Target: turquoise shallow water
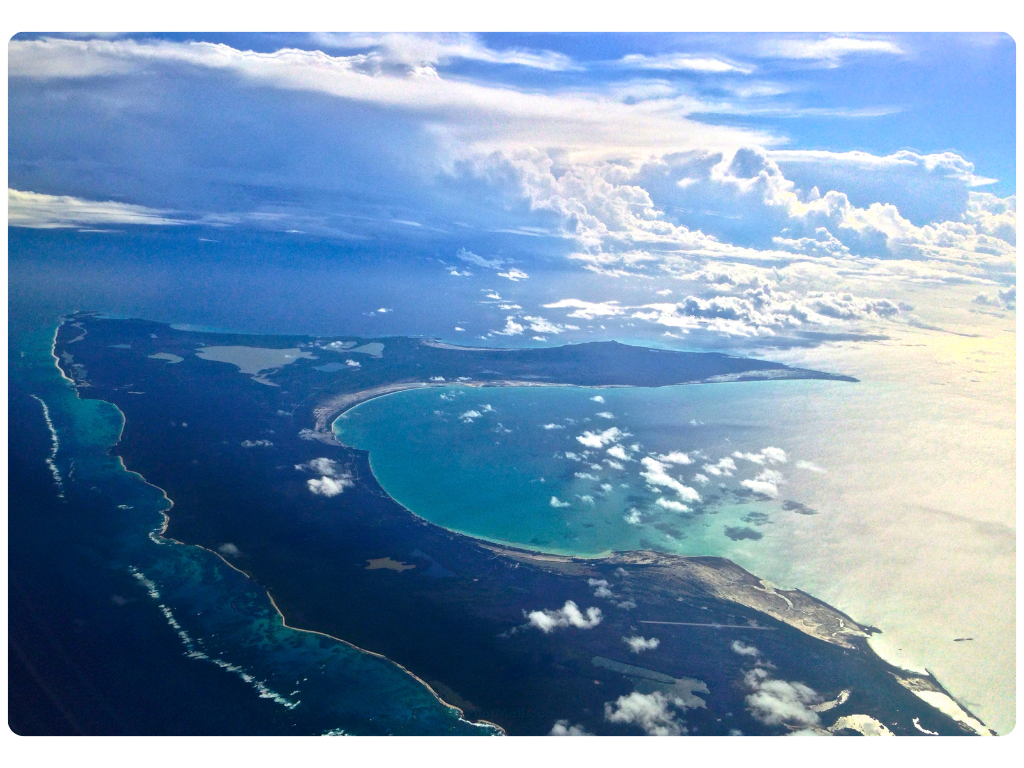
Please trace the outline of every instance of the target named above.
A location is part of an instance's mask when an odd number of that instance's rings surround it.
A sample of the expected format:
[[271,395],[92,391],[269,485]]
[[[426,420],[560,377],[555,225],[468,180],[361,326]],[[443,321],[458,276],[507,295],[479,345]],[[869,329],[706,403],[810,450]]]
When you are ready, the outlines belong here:
[[[842,382],[783,381],[618,389],[556,388],[441,388],[400,392],[363,403],[336,420],[333,430],[343,443],[369,451],[372,470],[387,492],[417,515],[446,528],[489,540],[552,552],[589,556],[609,551],[644,548],[689,555],[752,555],[780,516],[794,517],[792,499],[804,477],[816,474],[804,463],[814,459],[786,452],[786,436],[809,426],[779,422],[777,402],[787,400],[786,413],[800,415],[793,400],[826,396]],[[763,448],[782,448],[784,455]]]

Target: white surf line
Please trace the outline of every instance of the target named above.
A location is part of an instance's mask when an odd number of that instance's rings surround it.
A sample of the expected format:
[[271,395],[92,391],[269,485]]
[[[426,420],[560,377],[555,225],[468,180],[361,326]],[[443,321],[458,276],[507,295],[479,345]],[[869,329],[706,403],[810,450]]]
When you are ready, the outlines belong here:
[[915,728],[919,731],[925,734],[930,735],[939,735],[938,733],[927,729],[922,726],[919,721],[920,718],[914,717],[912,721]]
[[64,498],[64,489],[63,480],[57,467],[55,461],[59,448],[59,437],[51,418],[49,409],[46,403],[41,398],[32,393],[31,397],[35,399],[41,404],[43,413],[44,419],[51,435],[51,451],[49,457],[46,458],[46,463],[53,475],[55,483],[58,489],[58,498]]
[[649,624],[683,626],[706,627],[710,627],[718,629],[725,628],[732,628],[766,631],[777,631],[775,627],[711,623],[697,623],[681,622],[641,620],[637,623]]
[[[225,670],[235,673],[245,682],[253,687],[258,693],[260,698],[268,698],[289,709],[295,709],[301,702],[291,700],[279,694],[239,666],[218,658],[212,657],[196,647],[196,642],[178,622],[169,608],[161,602],[158,607],[165,617],[168,623],[176,632],[187,649],[186,656],[193,659],[209,661]],[[149,579],[137,568],[131,565],[128,569],[146,590],[148,595],[155,601],[160,600],[160,594],[154,582]]]

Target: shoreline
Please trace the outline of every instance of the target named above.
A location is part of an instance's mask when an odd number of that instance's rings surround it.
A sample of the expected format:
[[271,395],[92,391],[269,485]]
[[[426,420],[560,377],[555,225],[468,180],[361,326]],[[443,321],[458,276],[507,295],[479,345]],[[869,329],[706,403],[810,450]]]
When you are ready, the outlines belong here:
[[[409,382],[352,393],[351,398],[340,410],[333,411],[329,432],[323,432],[322,442],[366,454],[366,461],[376,482],[392,501],[416,519],[471,541],[502,556],[534,562],[616,562],[619,557],[651,555],[684,562],[719,559],[747,573],[746,569],[725,557],[669,554],[645,550],[611,550],[593,555],[570,554],[542,549],[531,549],[520,544],[489,539],[437,524],[421,516],[387,492],[373,471],[369,452],[342,443],[333,433],[334,423],[348,411],[366,402],[398,392],[426,387],[463,386],[469,387],[504,386],[543,386],[576,387],[587,389],[627,388],[631,385],[584,385],[526,382],[505,380],[486,382]],[[871,644],[872,635],[884,632],[879,628],[865,626],[862,635],[864,648],[890,669],[890,674],[904,687],[923,701],[980,736],[999,735],[947,690],[925,666],[924,673],[898,666],[885,659]],[[790,601],[783,593],[803,595],[859,627],[863,627],[846,613],[798,588],[777,591],[772,585],[760,580],[766,593]],[[778,616],[772,616],[811,636],[842,646],[846,643],[815,635],[799,622],[790,622]],[[734,383],[738,380],[727,375],[670,386],[712,383]],[[759,381],[789,378],[785,376],[759,376],[751,380]],[[335,402],[331,399],[316,408]]]
[[[792,590],[787,594],[801,596],[856,625],[857,629],[848,634],[863,638],[863,649],[885,666],[897,682],[927,704],[980,735],[995,734],[949,693],[929,671],[925,675],[890,664],[867,643],[870,633],[862,631],[860,625],[841,611],[800,590]],[[695,563],[713,572],[722,570],[700,560],[718,560],[758,581],[756,576],[726,558],[672,555],[640,550],[584,557],[527,549],[520,546],[489,541],[425,521],[430,525],[507,558],[528,560],[535,563],[592,563],[599,560],[631,562],[641,559],[655,558],[685,564]],[[396,392],[428,386],[463,386],[477,388],[492,386],[573,386],[596,389],[634,386],[630,385],[581,385],[512,380],[437,382],[400,382],[333,398],[316,406],[317,419],[331,420],[331,428],[340,415],[364,402]],[[269,589],[263,589],[269,602],[281,618],[282,625],[290,630],[314,634],[332,639],[360,652],[385,660],[407,674],[429,690],[438,702],[458,714],[459,719],[472,725],[493,727],[503,734],[501,727],[484,720],[466,720],[462,709],[445,701],[432,687],[403,665],[382,654],[366,649],[326,632],[289,625]],[[251,575],[226,560],[221,554],[201,545],[184,542],[166,535],[174,503],[163,489],[147,480],[141,473],[128,468],[120,455],[115,453],[122,469],[160,491],[168,505],[160,511],[163,518],[162,525],[150,532],[149,537],[157,544],[169,543],[198,548],[216,555],[220,560],[255,584]],[[732,595],[723,598],[751,608],[782,621],[812,637],[843,646],[842,642],[816,635],[796,621],[786,621],[757,605],[738,600]],[[66,376],[56,353],[57,337],[67,318],[63,318],[54,333],[50,354],[62,377],[74,385],[76,397],[80,398],[79,384]],[[320,429],[316,439],[353,450],[358,450],[344,445],[330,432]],[[112,453],[121,440],[128,420],[116,403],[102,400],[115,408],[123,420],[117,441],[108,450]],[[792,607],[790,600],[759,579],[764,588],[753,587],[766,594],[781,598]],[[392,497],[384,491],[388,498],[418,520],[424,520]],[[688,384],[725,382],[729,380],[683,382]]]

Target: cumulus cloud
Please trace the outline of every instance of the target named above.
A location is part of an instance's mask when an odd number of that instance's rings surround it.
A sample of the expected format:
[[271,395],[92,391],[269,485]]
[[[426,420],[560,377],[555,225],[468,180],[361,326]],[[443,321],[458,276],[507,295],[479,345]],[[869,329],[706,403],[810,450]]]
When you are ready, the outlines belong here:
[[656,649],[660,644],[659,638],[651,638],[647,639],[641,636],[631,636],[622,638],[625,643],[630,647],[631,652],[638,654],[644,651]]
[[273,446],[273,442],[265,439],[260,439],[256,440],[245,440],[240,443],[241,446],[245,448],[262,447],[268,447]]
[[819,473],[825,473],[826,470],[812,462],[804,460],[798,460],[795,465],[797,468]]
[[609,317],[623,314],[626,310],[618,305],[618,301],[598,302],[589,302],[576,299],[564,299],[556,302],[542,305],[546,308],[570,308],[574,311],[567,313],[571,317],[592,320],[598,317]]
[[522,324],[515,322],[515,316],[508,316],[506,319],[506,324],[503,329],[492,331],[497,335],[510,336],[523,334],[524,327]]
[[559,500],[557,496],[551,496],[549,503],[551,507],[558,508],[563,508],[572,506],[570,502],[564,502]]
[[350,476],[344,476],[332,477],[325,476],[318,478],[311,478],[307,481],[307,485],[310,491],[315,495],[321,495],[327,497],[332,497],[341,494],[345,488],[353,487],[354,483]]
[[237,546],[232,543],[224,543],[217,548],[221,554],[232,557],[237,557],[240,555],[240,551]]
[[637,725],[649,735],[656,736],[683,735],[687,730],[672,708],[685,709],[683,700],[675,697],[671,698],[657,690],[649,695],[635,691],[626,696],[620,696],[613,705],[609,702],[605,703],[605,718],[608,722]]
[[570,724],[570,720],[557,720],[548,734],[552,736],[585,736],[592,735],[585,730],[583,726]]
[[658,497],[655,502],[656,505],[662,508],[673,512],[684,513],[689,511],[689,507],[683,503],[662,497]]
[[588,578],[588,586],[596,587],[595,588],[594,596],[601,598],[614,598],[615,596],[610,588],[609,582],[604,579],[600,579]]
[[[608,455],[621,461],[630,461],[631,459],[623,446],[616,444],[606,450]],[[618,468],[622,469],[621,464]]]
[[692,458],[686,453],[677,451],[673,451],[667,454],[656,455],[657,460],[665,463],[683,465],[688,465],[693,463]]
[[564,425],[554,423],[542,424],[542,428],[546,430],[550,430],[565,429]]
[[644,457],[641,462],[645,469],[639,473],[649,485],[669,488],[685,501],[698,502],[702,499],[697,491],[667,474],[667,465],[651,457]]
[[591,629],[601,623],[603,618],[601,610],[595,607],[588,607],[585,613],[581,612],[574,601],[568,600],[561,609],[553,610],[537,610],[525,614],[529,621],[529,625],[539,629],[546,634],[561,628],[573,627],[581,629]]
[[604,397],[600,395],[597,395],[590,398],[591,401],[599,403],[604,403],[605,401]]
[[597,412],[596,416],[607,419],[615,419],[614,414],[605,410],[604,412]]
[[773,447],[767,447],[758,453],[744,453],[736,450],[732,455],[734,458],[741,459],[760,465],[782,463],[786,463],[788,459],[786,452],[781,449]]
[[754,646],[746,644],[739,640],[734,640],[730,648],[738,655],[758,658],[760,651]]
[[775,470],[765,469],[752,479],[746,479],[741,482],[742,486],[748,488],[756,493],[774,498],[779,494],[778,486],[785,482],[783,475]]
[[731,476],[737,469],[735,462],[731,457],[724,457],[714,464],[704,464],[702,468],[705,473],[715,476]]
[[465,423],[472,423],[476,418],[480,418],[483,414],[481,412],[474,409],[470,409],[460,414],[458,418]]
[[642,519],[640,510],[634,507],[628,510],[627,515],[625,515],[623,519],[630,525],[639,525]]
[[794,727],[812,727],[820,724],[819,714],[811,708],[822,700],[818,693],[803,683],[773,679],[764,667],[757,667],[744,674],[744,682],[752,691],[745,699],[751,715],[760,722],[767,725],[784,725]]
[[312,472],[322,476],[318,478],[311,478],[307,480],[307,487],[313,494],[328,497],[339,496],[346,488],[355,487],[351,472],[342,469],[337,461],[324,457],[312,459],[308,463],[295,465],[295,470]]
[[616,427],[612,427],[608,429],[600,432],[586,431],[581,435],[577,436],[576,440],[585,446],[590,448],[599,449],[611,443],[616,442],[624,436],[624,433]]

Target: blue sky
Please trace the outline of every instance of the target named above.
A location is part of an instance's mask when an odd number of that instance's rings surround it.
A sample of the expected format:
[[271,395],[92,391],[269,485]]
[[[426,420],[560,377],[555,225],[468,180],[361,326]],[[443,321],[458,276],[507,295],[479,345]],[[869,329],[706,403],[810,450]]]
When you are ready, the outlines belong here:
[[[498,326],[473,331],[489,340],[552,339],[586,316],[644,325],[671,337],[766,338],[819,328],[920,321],[905,295],[915,285],[970,292],[985,311],[1006,312],[1015,307],[1015,43],[1003,34],[315,34],[275,35],[20,35],[9,44],[9,213],[14,227],[67,229],[184,228],[198,241],[242,241],[248,231],[324,244],[322,264],[350,265],[373,254],[399,254],[447,279],[506,286],[522,295]],[[589,292],[551,296],[552,272],[574,276]]]

